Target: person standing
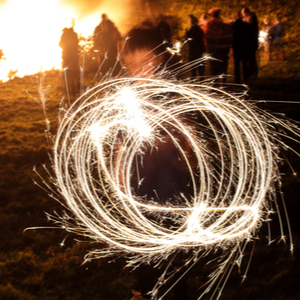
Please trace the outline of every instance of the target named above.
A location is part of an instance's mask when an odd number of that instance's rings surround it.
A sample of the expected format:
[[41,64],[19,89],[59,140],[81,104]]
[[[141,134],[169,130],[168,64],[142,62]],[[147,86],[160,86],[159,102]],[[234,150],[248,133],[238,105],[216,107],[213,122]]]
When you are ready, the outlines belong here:
[[269,31],[270,40],[271,46],[271,50],[275,55],[276,59],[280,60],[284,60],[283,43],[283,38],[285,35],[284,27],[283,27],[278,18],[275,18],[273,22],[273,25]]
[[98,52],[97,58],[98,66],[102,68],[100,71],[104,74],[111,69],[114,74],[118,72],[120,68],[120,65],[116,70],[112,70],[117,60],[118,44],[121,38],[120,32],[112,21],[108,17],[104,12],[101,16],[101,22],[96,27],[94,31],[94,48],[95,52]]
[[[225,23],[220,16],[221,9],[217,8],[212,8],[208,13],[211,18],[204,30],[204,36],[208,53],[214,58],[210,62],[211,75],[215,76],[220,75],[226,75],[228,66],[229,54],[232,42],[232,29],[230,25]],[[221,84],[227,79],[220,76],[217,81]]]
[[198,20],[195,16],[191,15],[189,15],[190,19],[190,23],[191,25],[186,31],[186,37],[188,41],[189,49],[189,61],[191,70],[191,74],[193,78],[197,78],[197,74],[200,80],[204,78],[205,70],[204,62],[201,59],[205,51],[204,38],[204,33],[203,31],[198,24]]
[[94,50],[96,53],[96,58],[98,65],[99,67],[104,57],[105,48],[104,47],[104,41],[103,36],[106,29],[108,25],[107,26],[108,18],[107,16],[104,12],[101,16],[101,20],[99,24],[96,27],[94,31],[93,38],[93,42]]
[[[193,193],[193,187],[191,183],[190,172],[183,154],[189,157],[190,161],[196,161],[195,155],[185,135],[171,124],[167,117],[162,126],[158,125],[157,132],[158,137],[155,141],[155,148],[145,142],[142,152],[135,154],[135,163],[131,166],[133,171],[131,181],[132,193],[144,201],[157,204],[158,206],[169,205],[184,205]],[[120,54],[123,65],[128,72],[128,76],[137,76],[142,84],[143,78],[151,80],[156,73],[160,73],[161,68],[165,68],[170,59],[170,55],[166,50],[166,45],[161,29],[153,25],[147,21],[141,24],[141,26],[133,28],[129,31],[123,45],[123,50]],[[141,295],[145,295],[155,286],[156,278],[163,276],[158,268],[154,268],[149,264],[140,266],[136,269],[138,289]],[[148,101],[166,101],[166,103],[176,103],[176,97],[170,89],[157,96],[150,96]],[[172,299],[186,299],[186,276],[184,279],[172,289],[174,293]],[[177,117],[190,128],[195,125],[194,120],[189,120],[189,115],[185,113],[181,113]],[[172,265],[175,271],[185,257],[180,256],[180,259],[174,259]],[[196,165],[191,164],[190,167],[196,170]],[[179,151],[177,143],[184,152]],[[130,145],[125,141],[123,145]],[[122,174],[120,172],[120,182],[122,182],[121,178]],[[174,141],[171,136],[175,137]]]
[[247,38],[248,42],[248,46],[245,50],[245,56],[246,62],[248,65],[248,73],[244,79],[247,83],[249,77],[256,78],[258,75],[258,70],[256,57],[256,53],[259,46],[259,39],[258,41],[259,33],[259,29],[257,17],[255,13],[250,11],[250,9],[246,7],[242,9],[242,13],[243,21],[248,24],[249,24],[248,29]]
[[[235,19],[232,23],[233,36],[232,40],[232,44],[234,63],[234,79],[235,83],[246,83],[247,79],[249,75],[248,58],[248,47],[251,47],[251,43],[249,41],[249,37],[250,25],[242,20],[241,12],[237,12],[235,18]],[[243,72],[242,71],[243,77],[241,75],[241,65]]]
[[59,45],[62,49],[62,66],[64,73],[64,84],[65,92],[68,98],[74,98],[79,91],[80,87],[80,78],[79,55],[79,51],[78,34],[74,31],[73,26],[69,28],[64,28],[60,40]]

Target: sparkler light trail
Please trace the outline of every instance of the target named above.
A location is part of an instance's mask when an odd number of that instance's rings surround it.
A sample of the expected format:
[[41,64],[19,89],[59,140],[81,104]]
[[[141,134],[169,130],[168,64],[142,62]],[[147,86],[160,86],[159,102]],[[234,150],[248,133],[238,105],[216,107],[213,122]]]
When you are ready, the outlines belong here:
[[[95,250],[87,255],[86,260],[114,255],[123,255],[129,257],[129,265],[165,259],[176,252],[193,250],[193,262],[202,256],[198,253],[218,248],[228,251],[229,255],[212,279],[211,287],[219,276],[227,270],[229,261],[241,255],[242,243],[251,240],[262,223],[269,218],[275,183],[278,179],[277,166],[279,141],[268,115],[259,113],[258,109],[242,100],[212,87],[155,78],[136,77],[132,78],[117,78],[100,83],[89,90],[77,100],[63,116],[55,139],[53,163],[55,174],[55,183],[70,212],[70,216],[66,215],[60,218],[49,217],[68,231],[85,235],[100,243],[108,245],[106,249]],[[162,199],[155,187],[148,193],[140,193],[139,189],[148,178],[147,167],[151,166],[151,155],[166,152],[168,157],[188,181],[188,189],[178,187],[173,196]],[[169,171],[152,165],[163,173]],[[164,188],[165,181],[160,181],[160,186]]]

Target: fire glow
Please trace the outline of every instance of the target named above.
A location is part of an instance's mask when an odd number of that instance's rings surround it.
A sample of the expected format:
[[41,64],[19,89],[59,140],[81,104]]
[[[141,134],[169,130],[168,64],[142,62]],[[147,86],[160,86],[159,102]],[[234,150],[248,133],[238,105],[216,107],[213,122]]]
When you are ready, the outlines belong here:
[[[97,6],[94,11],[82,12],[76,0],[72,5],[65,0],[8,0],[0,3],[0,48],[4,52],[3,58],[0,62],[0,80],[7,81],[9,72],[16,72],[17,76],[21,77],[52,69],[61,69],[61,49],[58,44],[62,33],[62,29],[71,25],[73,19],[75,23],[74,30],[83,37],[87,37],[93,34],[94,29],[100,21],[100,16],[104,11],[121,23],[122,19],[119,14],[110,8],[114,4]],[[89,5],[82,3],[79,5]]]

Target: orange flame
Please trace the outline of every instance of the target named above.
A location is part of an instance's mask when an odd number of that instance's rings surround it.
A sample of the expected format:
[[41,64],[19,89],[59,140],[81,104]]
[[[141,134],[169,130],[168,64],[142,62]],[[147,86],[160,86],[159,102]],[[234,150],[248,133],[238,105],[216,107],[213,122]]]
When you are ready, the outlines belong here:
[[71,27],[70,20],[75,20],[75,31],[85,37],[93,34],[94,29],[100,21],[100,16],[104,8],[107,13],[113,17],[119,16],[114,12],[104,7],[100,10],[97,9],[88,15],[82,16],[78,7],[63,6],[59,0],[8,0],[0,6],[0,47],[3,51],[5,57],[0,62],[0,80],[7,81],[9,78],[8,74],[15,74],[20,77],[51,69],[61,69],[61,50],[58,44],[64,27]]

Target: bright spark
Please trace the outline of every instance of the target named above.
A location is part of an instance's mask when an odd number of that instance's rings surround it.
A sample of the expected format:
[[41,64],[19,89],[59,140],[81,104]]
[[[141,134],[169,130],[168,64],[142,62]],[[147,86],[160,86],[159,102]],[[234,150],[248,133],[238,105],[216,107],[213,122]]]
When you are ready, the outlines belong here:
[[[49,217],[68,231],[79,233],[109,247],[87,254],[86,260],[122,254],[128,258],[128,265],[137,265],[144,262],[159,261],[179,252],[193,250],[192,258],[182,264],[192,266],[208,251],[219,248],[227,252],[218,268],[212,275],[205,293],[219,280],[220,295],[229,276],[221,274],[230,273],[229,262],[237,261],[240,266],[246,245],[255,235],[262,222],[268,222],[272,209],[271,201],[275,201],[275,181],[280,182],[277,166],[279,149],[281,145],[280,136],[274,129],[276,123],[297,134],[298,129],[289,127],[282,122],[241,99],[209,86],[162,79],[158,76],[151,78],[140,77],[111,79],[96,85],[79,98],[64,115],[60,123],[54,144],[53,167],[55,174],[55,183],[71,214],[60,217]],[[163,201],[158,197],[139,196],[133,184],[141,185],[144,179],[139,174],[149,153],[158,149],[165,151],[171,148],[177,152],[176,164],[188,176],[191,188],[188,194],[178,190],[176,196]],[[153,299],[157,298],[157,291],[172,275],[167,278],[168,266],[152,292]]]
[[[267,129],[266,123],[244,102],[232,96],[227,99],[200,92],[199,87],[188,84],[178,84],[158,79],[132,78],[118,78],[98,85],[79,98],[65,115],[58,130],[54,150],[54,168],[60,192],[85,234],[100,242],[108,243],[113,252],[133,253],[147,257],[166,256],[181,249],[216,247],[228,248],[245,239],[250,239],[268,211],[268,193],[272,187],[276,170],[274,155],[274,146]],[[175,201],[170,200],[164,205],[159,203],[159,199],[146,199],[137,195],[132,185],[137,160],[141,162],[147,148],[155,148],[160,143],[171,143],[177,150],[189,175],[193,192],[187,197],[183,195]],[[103,256],[104,252],[94,251],[95,256]],[[186,150],[183,141],[188,144],[191,150]],[[186,121],[188,115],[192,122]]]
[[183,43],[182,43],[178,41],[177,41],[174,43],[172,48],[170,47],[168,47],[166,48],[168,52],[172,54],[172,55],[176,54],[181,55],[181,51],[182,47],[187,41],[186,41]]

